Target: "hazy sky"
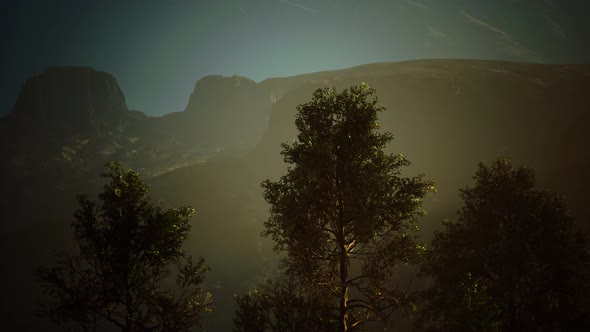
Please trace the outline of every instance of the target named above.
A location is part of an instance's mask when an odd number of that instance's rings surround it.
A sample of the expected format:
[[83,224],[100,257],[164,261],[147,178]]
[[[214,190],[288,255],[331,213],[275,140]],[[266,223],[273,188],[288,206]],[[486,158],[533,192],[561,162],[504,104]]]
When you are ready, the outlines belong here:
[[125,95],[129,107],[154,115],[183,110],[196,81],[206,74],[241,75],[260,81],[270,77],[287,76],[322,70],[343,68],[372,62],[395,61],[428,58],[471,58],[554,63],[590,63],[590,33],[586,23],[590,9],[590,1],[582,0],[245,0],[163,0],[159,1],[89,0],[0,0],[0,24],[2,31],[0,115],[9,111],[23,82],[48,66],[69,65],[88,66],[111,73],[116,77]]

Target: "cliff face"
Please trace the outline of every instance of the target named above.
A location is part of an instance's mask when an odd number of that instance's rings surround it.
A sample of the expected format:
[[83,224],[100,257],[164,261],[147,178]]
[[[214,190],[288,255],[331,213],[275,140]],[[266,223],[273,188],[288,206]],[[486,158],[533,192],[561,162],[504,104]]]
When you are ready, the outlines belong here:
[[25,82],[11,112],[5,117],[0,119],[0,123],[4,129],[0,135],[2,153],[17,159],[46,160],[60,154],[62,147],[78,142],[96,142],[100,138],[117,136],[143,115],[137,112],[129,112],[123,95],[114,77],[106,73],[83,67],[52,67]]
[[269,91],[255,82],[247,78],[236,76],[229,77],[215,76],[206,76],[197,82],[184,112],[186,117],[193,120],[194,130],[199,140],[207,141],[219,145],[229,145],[234,144],[252,146],[257,143],[267,126],[267,119],[271,110],[271,100]]
[[88,179],[87,174],[96,172],[120,151],[126,138],[124,132],[146,117],[142,113],[128,111],[124,96],[114,77],[109,74],[85,67],[52,67],[25,82],[11,112],[0,120],[0,153],[3,161],[0,166],[0,226],[10,228],[21,227],[36,221],[49,220],[56,214],[61,215],[60,207],[71,205],[73,195],[79,192],[81,188],[97,183],[97,179]]
[[59,173],[65,168],[71,173],[80,175],[95,171],[111,160],[119,160],[143,171],[147,175],[154,175],[201,161],[213,154],[246,149],[255,146],[265,130],[272,103],[268,91],[252,80],[236,76],[231,77],[209,76],[199,80],[184,112],[173,113],[162,117],[150,118],[140,112],[128,110],[124,96],[113,76],[87,67],[51,67],[27,81],[23,86],[11,112],[0,120],[0,152],[7,161],[0,167],[0,171],[10,177],[31,175],[43,170],[52,169]]
[[[114,77],[106,73],[97,71],[86,67],[53,67],[45,70],[39,75],[28,80],[23,86],[12,111],[7,118],[22,124],[28,123],[35,129],[43,128],[54,135],[67,134],[82,134],[87,135],[89,130],[97,132],[117,128],[121,119],[127,111],[125,99]],[[23,129],[27,129],[26,125]]]

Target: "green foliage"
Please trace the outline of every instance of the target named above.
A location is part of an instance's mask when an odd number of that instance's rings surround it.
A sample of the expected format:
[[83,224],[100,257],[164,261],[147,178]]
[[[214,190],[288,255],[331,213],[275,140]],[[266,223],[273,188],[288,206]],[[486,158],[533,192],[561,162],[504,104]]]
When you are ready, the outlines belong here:
[[[173,209],[164,209],[161,204],[152,204],[148,195],[149,190],[136,172],[122,169],[119,163],[111,163],[103,176],[109,180],[99,197],[99,203],[91,202],[86,195],[78,196],[79,209],[74,214],[75,220],[72,225],[80,254],[76,256],[60,254],[56,266],[39,268],[37,275],[43,287],[54,298],[54,303],[43,312],[63,326],[77,325],[86,331],[100,326],[113,324],[125,331],[151,330],[156,331],[187,331],[199,323],[200,313],[210,309],[211,298],[198,287],[203,281],[207,268],[202,257],[194,260],[181,248],[191,229],[189,220],[195,210],[187,206]],[[169,270],[174,265],[178,271],[175,285]]]
[[[295,123],[299,132],[297,142],[282,145],[285,163],[291,164],[286,174],[277,182],[263,181],[264,197],[270,205],[270,216],[265,225],[264,235],[272,237],[276,250],[286,251],[287,255],[283,262],[287,273],[329,295],[333,302],[341,329],[352,328],[368,320],[383,319],[405,302],[407,296],[391,287],[394,269],[397,265],[411,262],[421,251],[414,232],[418,229],[417,217],[423,214],[421,207],[423,196],[434,187],[432,181],[425,181],[421,176],[409,178],[401,176],[401,170],[410,164],[403,156],[386,154],[382,149],[393,139],[391,134],[378,132],[377,113],[384,110],[375,94],[375,90],[364,84],[338,92],[334,89],[317,89],[311,102],[297,106],[298,112]],[[355,290],[354,298],[349,299],[349,287]]]
[[334,306],[326,298],[309,290],[293,278],[283,276],[275,280],[270,280],[257,289],[241,296],[236,296],[237,309],[234,315],[234,331],[239,332],[272,331],[274,332],[323,331],[333,331],[337,326],[335,318],[332,313]]
[[233,322],[234,324],[234,331],[239,332],[264,332],[269,324],[268,321],[270,319],[269,311],[273,309],[268,307],[267,297],[261,294],[259,290],[255,290],[243,295],[236,295],[235,298],[237,308],[234,314]]
[[445,230],[436,233],[422,270],[425,275],[433,279],[434,285],[424,293],[426,301],[422,323],[433,322],[443,330],[478,331],[570,330],[589,325],[590,263],[587,246],[582,235],[573,229],[573,221],[559,197],[551,193],[535,189],[535,178],[532,170],[524,167],[514,169],[508,159],[498,159],[489,167],[481,163],[474,177],[476,181],[474,187],[461,190],[464,205],[459,211],[458,222],[445,222]]

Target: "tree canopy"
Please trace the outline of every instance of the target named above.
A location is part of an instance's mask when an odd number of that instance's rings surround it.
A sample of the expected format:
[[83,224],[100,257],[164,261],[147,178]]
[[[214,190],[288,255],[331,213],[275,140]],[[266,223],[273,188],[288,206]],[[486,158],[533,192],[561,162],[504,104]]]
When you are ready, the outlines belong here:
[[326,296],[332,302],[331,318],[340,331],[352,329],[370,320],[385,320],[394,311],[401,308],[407,299],[406,294],[395,287],[392,273],[397,265],[411,262],[423,248],[416,240],[417,220],[423,213],[421,206],[423,197],[433,188],[433,182],[424,180],[422,176],[405,177],[400,173],[411,163],[401,155],[386,154],[383,149],[393,139],[391,133],[378,131],[378,112],[383,111],[374,89],[363,84],[338,92],[334,89],[325,88],[316,90],[311,101],[298,106],[295,123],[299,132],[296,142],[282,145],[282,154],[286,163],[290,164],[287,173],[275,182],[268,180],[263,182],[264,198],[270,205],[270,216],[265,225],[264,235],[269,236],[275,241],[275,250],[287,252],[283,262],[286,273],[299,279],[301,283]]
[[466,331],[560,331],[579,330],[582,326],[589,327],[590,263],[587,245],[582,235],[573,229],[573,221],[559,196],[535,189],[535,177],[532,169],[523,167],[514,169],[508,159],[498,159],[489,166],[481,163],[474,177],[475,184],[460,191],[465,204],[459,211],[458,221],[446,221],[444,230],[436,233],[421,272],[433,280],[433,285],[424,294],[426,300],[424,310],[423,323],[430,324],[432,329]]
[[[76,326],[86,331],[95,330],[114,325],[124,331],[187,331],[199,324],[201,313],[211,308],[210,295],[204,293],[199,286],[203,281],[207,270],[202,257],[195,260],[181,248],[191,229],[190,218],[195,211],[188,206],[166,209],[161,204],[153,204],[148,195],[148,187],[134,170],[123,170],[119,163],[111,163],[102,176],[109,180],[98,197],[99,203],[90,201],[86,195],[78,195],[79,208],[74,215],[73,227],[75,239],[79,246],[79,255],[60,254],[55,267],[41,267],[36,273],[43,287],[54,301],[42,311],[64,327]],[[169,269],[174,266],[178,270],[173,275]]]

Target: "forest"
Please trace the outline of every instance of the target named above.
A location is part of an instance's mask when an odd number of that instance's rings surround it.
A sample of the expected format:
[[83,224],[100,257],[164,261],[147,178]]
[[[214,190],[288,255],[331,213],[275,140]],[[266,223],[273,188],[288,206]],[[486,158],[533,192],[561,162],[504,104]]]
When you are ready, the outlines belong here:
[[[455,216],[441,221],[430,237],[421,230],[427,213],[437,214],[436,205],[425,208],[427,198],[437,194],[437,181],[420,172],[409,171],[410,158],[386,150],[396,134],[380,128],[380,115],[386,111],[375,89],[364,83],[340,89],[325,87],[314,90],[309,101],[297,105],[295,118],[296,138],[280,145],[286,168],[277,180],[262,180],[260,193],[269,212],[261,230],[263,239],[270,242],[276,257],[271,262],[274,271],[234,295],[233,331],[375,331],[379,330],[460,331],[569,331],[590,328],[590,253],[585,234],[575,220],[562,195],[539,186],[534,168],[518,165],[505,156],[463,167],[472,169],[472,183],[461,186]],[[37,267],[35,275],[46,295],[40,314],[63,327],[89,331],[119,329],[123,331],[189,331],[195,328],[206,329],[207,316],[224,309],[207,280],[209,273],[206,254],[184,249],[185,240],[198,242],[209,234],[191,232],[194,209],[186,204],[178,207],[151,200],[150,187],[138,172],[114,160],[103,169],[104,186],[95,201],[85,194],[78,195],[72,228],[76,251],[59,253],[54,264]]]

